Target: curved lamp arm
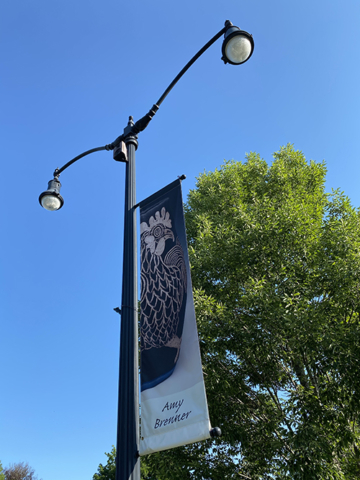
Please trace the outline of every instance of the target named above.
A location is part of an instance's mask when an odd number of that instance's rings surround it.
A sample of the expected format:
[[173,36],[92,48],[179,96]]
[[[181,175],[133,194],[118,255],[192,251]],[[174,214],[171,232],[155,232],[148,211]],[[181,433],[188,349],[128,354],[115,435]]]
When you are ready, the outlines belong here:
[[193,64],[213,43],[221,37],[232,24],[228,19],[225,23],[225,27],[218,32],[205,46],[201,48],[185,66],[179,73],[167,88],[159,99],[156,104],[159,107],[168,94],[180,79]]
[[[144,130],[148,125],[158,110],[160,106],[169,93],[186,72],[204,52],[224,34],[225,34],[225,40],[228,32],[229,34],[229,39],[235,35],[240,34],[247,37],[251,45],[251,49],[246,59],[246,60],[239,62],[239,64],[249,59],[252,54],[254,46],[254,43],[251,35],[246,32],[242,31],[237,27],[233,26],[232,22],[226,19],[225,25],[215,36],[200,49],[184,67],[174,79],[167,88],[156,103],[152,107],[147,114],[140,119],[132,126],[131,131],[126,132],[126,135],[119,136],[115,141],[108,145],[109,149],[115,149],[128,134],[137,134]],[[223,58],[224,63],[228,63],[237,64],[227,59],[224,46],[225,42],[224,39],[223,50]]]
[[109,146],[102,146],[104,147],[99,147],[91,149],[77,156],[71,160],[59,169],[60,168],[56,168],[53,175],[54,177],[58,177],[64,170],[81,158],[95,152],[105,150],[110,150],[110,148],[106,148]]
[[[132,130],[136,134],[142,131],[146,128],[164,100],[169,93],[180,79],[186,72],[205,51],[217,40],[226,32],[226,30],[232,26],[232,24],[228,19],[225,23],[225,27],[218,32],[211,40],[198,51],[179,73],[170,84],[164,92],[159,99],[153,106],[146,115],[136,122]],[[117,138],[113,144],[117,142]]]

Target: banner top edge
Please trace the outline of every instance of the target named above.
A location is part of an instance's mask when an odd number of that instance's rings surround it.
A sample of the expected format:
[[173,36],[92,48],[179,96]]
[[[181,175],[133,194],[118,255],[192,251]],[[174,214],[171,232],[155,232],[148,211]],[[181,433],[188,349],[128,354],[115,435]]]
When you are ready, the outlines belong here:
[[182,176],[177,179],[161,189],[153,194],[152,194],[137,204],[138,207],[142,208],[149,203],[154,199],[170,191],[174,188],[181,184],[181,182],[184,178],[184,176]]

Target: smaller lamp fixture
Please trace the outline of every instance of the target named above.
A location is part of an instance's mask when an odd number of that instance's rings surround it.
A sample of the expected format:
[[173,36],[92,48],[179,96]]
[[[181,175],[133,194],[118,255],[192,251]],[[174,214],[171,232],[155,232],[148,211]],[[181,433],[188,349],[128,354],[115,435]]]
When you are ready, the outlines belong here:
[[48,182],[48,190],[42,193],[39,197],[39,201],[42,207],[43,207],[47,210],[52,211],[58,210],[64,205],[64,201],[60,193],[61,183],[56,176],[54,179]]
[[231,25],[226,31],[224,35],[224,39],[222,47],[222,59],[225,63],[229,63],[233,65],[239,65],[246,62],[251,56],[253,52],[254,48],[254,41],[252,35],[231,24]]

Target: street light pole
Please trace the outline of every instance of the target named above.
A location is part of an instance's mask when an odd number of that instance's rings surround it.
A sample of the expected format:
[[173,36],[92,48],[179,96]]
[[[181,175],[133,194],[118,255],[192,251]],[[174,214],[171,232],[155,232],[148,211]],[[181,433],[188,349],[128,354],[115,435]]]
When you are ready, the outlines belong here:
[[137,306],[138,302],[137,285],[137,248],[136,225],[136,187],[135,164],[135,152],[138,144],[136,135],[131,132],[134,124],[131,116],[124,132],[127,155],[126,168],[125,193],[124,236],[121,318],[119,380],[117,441],[116,456],[116,480],[126,479],[133,480],[140,480],[140,463],[138,455],[139,437],[139,412],[138,333],[138,317]]
[[207,43],[202,47],[177,75],[147,114],[135,123],[131,116],[123,134],[110,144],[89,150],[79,155],[54,172],[54,179],[49,182],[48,189],[40,195],[39,202],[46,209],[52,211],[60,209],[65,202],[60,194],[61,185],[58,176],[71,165],[80,159],[92,153],[103,150],[113,150],[113,159],[126,163],[124,234],[123,268],[121,315],[120,350],[119,383],[117,437],[116,473],[116,480],[140,480],[139,439],[138,333],[138,318],[137,269],[136,212],[135,164],[135,153],[137,146],[137,135],[146,128],[168,94],[180,79],[196,60],[219,38],[224,34],[224,39],[222,47],[222,60],[226,63],[237,65],[244,63],[251,57],[254,47],[254,42],[251,35],[235,26],[227,20],[224,27]]

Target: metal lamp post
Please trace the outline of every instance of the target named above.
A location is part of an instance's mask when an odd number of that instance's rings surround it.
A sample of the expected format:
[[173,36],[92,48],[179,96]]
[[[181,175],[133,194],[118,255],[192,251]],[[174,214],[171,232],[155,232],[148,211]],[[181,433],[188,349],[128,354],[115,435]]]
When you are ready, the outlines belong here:
[[139,441],[139,397],[138,374],[138,319],[137,268],[136,217],[135,158],[138,134],[146,128],[163,101],[174,86],[196,60],[218,39],[224,34],[224,39],[222,47],[222,60],[233,65],[239,65],[245,62],[251,57],[254,47],[254,42],[251,35],[226,21],[224,26],[185,66],[175,78],[147,114],[135,123],[131,116],[123,134],[110,144],[89,150],[79,155],[60,168],[55,170],[53,179],[49,182],[48,189],[40,195],[39,202],[46,209],[52,211],[59,210],[65,202],[60,194],[60,186],[59,175],[68,167],[83,157],[97,151],[106,150],[113,150],[113,159],[126,163],[124,234],[123,268],[121,310],[116,309],[121,315],[119,382],[117,434],[116,480],[140,480],[140,463],[138,451]]

